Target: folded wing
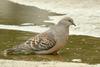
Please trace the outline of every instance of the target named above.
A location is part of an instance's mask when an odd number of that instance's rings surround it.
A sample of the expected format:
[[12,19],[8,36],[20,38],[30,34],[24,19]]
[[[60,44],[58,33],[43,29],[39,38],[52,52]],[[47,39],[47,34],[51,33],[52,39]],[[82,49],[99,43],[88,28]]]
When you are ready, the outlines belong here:
[[26,42],[27,45],[31,45],[29,46],[33,49],[31,50],[37,51],[48,50],[53,47],[55,46],[56,42],[54,38],[53,34],[49,33],[50,34],[46,33],[41,33],[43,34],[39,34],[34,37],[30,39]]

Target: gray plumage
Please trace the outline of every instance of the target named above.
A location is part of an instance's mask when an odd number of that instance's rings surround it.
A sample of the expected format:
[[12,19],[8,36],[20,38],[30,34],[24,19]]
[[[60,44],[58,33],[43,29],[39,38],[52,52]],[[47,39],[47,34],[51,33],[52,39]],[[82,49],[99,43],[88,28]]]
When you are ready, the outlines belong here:
[[69,34],[69,26],[71,25],[75,25],[72,18],[68,17],[66,17],[64,18],[58,22],[58,24],[50,28],[50,29],[43,33],[38,34],[35,36],[29,39],[24,43],[13,47],[14,48],[10,48],[6,50],[5,49],[6,54],[11,54],[22,53],[26,54],[30,53],[35,54],[49,54],[56,53],[67,44],[67,42]]

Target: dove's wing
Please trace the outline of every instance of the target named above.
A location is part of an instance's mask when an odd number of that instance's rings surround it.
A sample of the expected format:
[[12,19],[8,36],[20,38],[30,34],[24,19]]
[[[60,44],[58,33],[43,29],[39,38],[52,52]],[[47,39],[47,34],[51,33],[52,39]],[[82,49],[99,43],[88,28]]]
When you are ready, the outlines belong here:
[[54,45],[55,47],[56,42],[53,35],[51,34],[45,33],[41,33],[43,34],[39,34],[34,37],[30,39],[26,42],[27,45],[31,45],[29,46],[33,49],[32,50],[38,51],[47,50],[53,47]]

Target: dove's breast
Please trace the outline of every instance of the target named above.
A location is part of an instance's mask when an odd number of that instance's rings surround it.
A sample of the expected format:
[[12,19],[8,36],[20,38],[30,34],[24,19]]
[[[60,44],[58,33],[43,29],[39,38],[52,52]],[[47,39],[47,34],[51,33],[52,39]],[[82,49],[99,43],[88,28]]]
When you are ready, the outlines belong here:
[[66,28],[62,26],[63,27],[57,27],[51,30],[53,35],[54,35],[55,41],[56,39],[56,45],[50,50],[56,50],[56,51],[64,47],[67,43],[68,38],[69,34],[69,28]]

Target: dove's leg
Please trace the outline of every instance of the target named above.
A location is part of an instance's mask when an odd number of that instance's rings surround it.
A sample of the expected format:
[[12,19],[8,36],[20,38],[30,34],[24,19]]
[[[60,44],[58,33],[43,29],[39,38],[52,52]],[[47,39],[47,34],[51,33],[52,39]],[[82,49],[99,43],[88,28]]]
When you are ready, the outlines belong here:
[[55,51],[51,54],[55,55],[58,55],[58,51]]

